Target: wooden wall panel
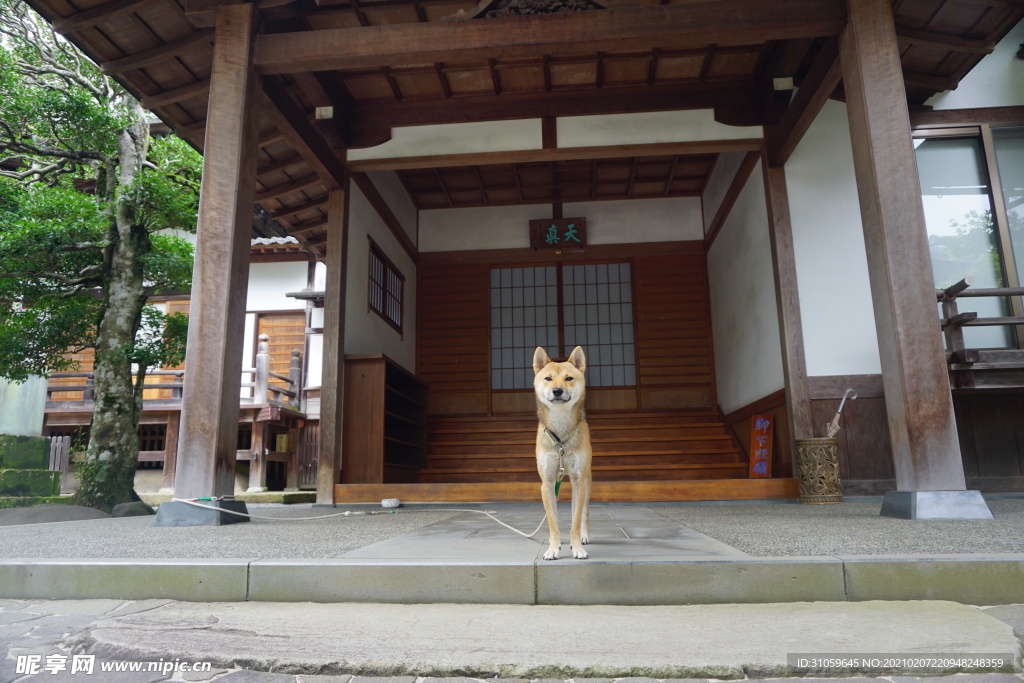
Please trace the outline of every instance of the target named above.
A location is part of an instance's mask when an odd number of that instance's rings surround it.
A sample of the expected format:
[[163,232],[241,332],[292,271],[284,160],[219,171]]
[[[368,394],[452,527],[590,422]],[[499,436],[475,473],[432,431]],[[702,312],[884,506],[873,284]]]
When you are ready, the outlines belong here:
[[634,298],[636,312],[637,370],[642,410],[663,410],[685,408],[711,408],[715,406],[713,359],[706,258],[702,246],[688,243],[680,248],[664,254],[644,254],[633,259]]
[[[638,388],[635,393],[595,397],[594,410],[644,410],[713,409],[715,405],[714,378],[706,259],[702,242],[678,242],[655,245],[617,245],[588,247],[586,254],[562,255],[562,263],[577,263],[632,258]],[[492,263],[537,263],[537,254],[531,250],[504,250],[423,256],[419,269],[418,375],[431,387],[430,414],[485,415],[493,413],[532,412],[532,400],[490,394],[489,329],[489,270]]]
[[793,454],[786,445],[790,442],[785,393],[783,389],[767,396],[725,416],[725,420],[744,452],[749,462],[749,453],[751,417],[758,414],[770,414],[773,418],[773,447],[772,474],[773,478],[794,476]]
[[856,390],[858,398],[845,401],[840,421],[840,429],[836,436],[841,480],[853,482],[888,482],[884,488],[893,488],[894,473],[886,407],[880,375],[845,375],[841,376],[818,376],[807,378],[811,400],[812,424],[815,436],[825,436],[827,425],[833,418],[848,387]]
[[430,386],[429,413],[437,414],[487,415],[490,410],[489,381],[489,269],[487,264],[437,265],[421,264],[418,270],[418,376]]
[[[264,314],[259,315],[257,327],[257,344],[259,335],[266,334],[270,337],[269,345],[270,363],[270,371],[286,376],[289,375],[291,356],[292,350],[298,350],[300,354],[304,351],[305,337],[305,311],[296,311],[284,313]],[[281,388],[288,388],[287,383],[276,378],[271,378],[270,383]]]

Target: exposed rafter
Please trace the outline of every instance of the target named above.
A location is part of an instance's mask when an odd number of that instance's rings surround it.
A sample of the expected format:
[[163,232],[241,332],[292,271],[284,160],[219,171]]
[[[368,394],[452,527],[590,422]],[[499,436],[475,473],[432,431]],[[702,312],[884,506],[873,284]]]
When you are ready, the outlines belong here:
[[263,82],[264,92],[271,105],[268,109],[268,113],[274,124],[302,157],[329,190],[339,189],[345,185],[346,170],[344,165],[335,155],[333,151],[316,129],[309,121],[306,114],[286,91],[278,79],[266,77]]

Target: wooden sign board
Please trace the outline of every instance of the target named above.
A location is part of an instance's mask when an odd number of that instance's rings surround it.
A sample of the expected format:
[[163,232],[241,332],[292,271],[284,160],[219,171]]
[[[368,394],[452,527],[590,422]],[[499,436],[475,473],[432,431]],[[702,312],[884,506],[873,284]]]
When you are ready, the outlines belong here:
[[561,218],[559,219],[551,219],[533,220],[529,221],[531,246],[534,250],[547,249],[583,248],[586,244],[586,218]]
[[749,478],[770,478],[772,470],[773,422],[773,417],[770,413],[751,416]]

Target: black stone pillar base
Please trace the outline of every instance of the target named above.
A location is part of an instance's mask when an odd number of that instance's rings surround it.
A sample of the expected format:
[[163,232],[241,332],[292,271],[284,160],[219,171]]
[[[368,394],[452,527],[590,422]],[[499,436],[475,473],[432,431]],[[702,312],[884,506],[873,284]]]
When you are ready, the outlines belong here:
[[249,522],[250,518],[230,513],[240,513],[247,514],[246,502],[233,500],[221,500],[217,501],[197,501],[197,505],[181,501],[172,501],[160,504],[154,526],[217,526],[245,522]]
[[880,516],[911,519],[993,519],[992,514],[980,491],[974,490],[963,490],[959,491],[889,491],[884,496]]

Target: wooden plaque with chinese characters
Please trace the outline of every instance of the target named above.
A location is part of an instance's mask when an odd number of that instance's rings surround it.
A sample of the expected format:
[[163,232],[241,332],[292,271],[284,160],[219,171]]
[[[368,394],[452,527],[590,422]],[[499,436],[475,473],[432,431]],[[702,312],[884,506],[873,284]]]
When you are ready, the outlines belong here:
[[771,478],[772,468],[773,416],[769,414],[760,414],[751,416],[749,478]]
[[534,250],[547,249],[582,248],[586,246],[586,218],[561,218],[551,219],[531,220],[529,224],[531,245]]

